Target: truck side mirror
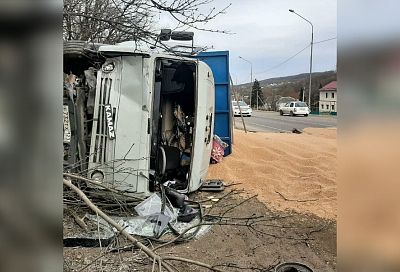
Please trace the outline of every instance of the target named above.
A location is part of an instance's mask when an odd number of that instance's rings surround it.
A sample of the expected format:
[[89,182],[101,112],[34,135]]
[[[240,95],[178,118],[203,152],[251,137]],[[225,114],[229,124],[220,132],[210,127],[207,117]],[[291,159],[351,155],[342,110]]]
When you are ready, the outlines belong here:
[[189,41],[193,40],[194,34],[194,32],[180,31],[175,31],[171,33],[171,39],[174,40],[185,41]]
[[159,40],[162,41],[166,41],[170,40],[171,36],[171,31],[172,33],[171,29],[161,29],[161,31],[159,35]]

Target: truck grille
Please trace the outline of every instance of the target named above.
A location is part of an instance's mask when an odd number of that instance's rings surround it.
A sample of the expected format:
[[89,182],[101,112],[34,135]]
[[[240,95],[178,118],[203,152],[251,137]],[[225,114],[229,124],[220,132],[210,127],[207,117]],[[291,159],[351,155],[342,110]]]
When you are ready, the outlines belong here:
[[101,78],[101,82],[100,89],[98,95],[98,104],[97,125],[95,137],[95,144],[93,158],[93,162],[101,164],[106,162],[107,135],[107,127],[105,111],[105,105],[110,103],[110,94],[113,82],[111,78]]

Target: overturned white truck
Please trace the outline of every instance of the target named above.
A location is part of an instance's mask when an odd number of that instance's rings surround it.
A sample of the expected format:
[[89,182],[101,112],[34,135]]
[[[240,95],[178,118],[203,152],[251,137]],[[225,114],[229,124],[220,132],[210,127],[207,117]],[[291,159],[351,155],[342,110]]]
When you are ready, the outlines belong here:
[[214,122],[214,78],[210,67],[198,59],[170,53],[152,53],[138,51],[134,46],[124,45],[99,45],[73,41],[64,43],[64,171],[80,174],[128,193],[147,196],[153,191],[155,183],[170,181],[174,189],[180,192],[192,192],[200,187],[207,174],[212,145]]

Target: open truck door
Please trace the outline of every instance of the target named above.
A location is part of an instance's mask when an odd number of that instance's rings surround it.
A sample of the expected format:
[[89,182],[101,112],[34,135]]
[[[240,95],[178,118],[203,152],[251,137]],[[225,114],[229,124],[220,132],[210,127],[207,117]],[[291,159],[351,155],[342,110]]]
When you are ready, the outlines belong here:
[[202,183],[206,178],[207,176],[213,142],[215,110],[214,107],[215,102],[214,93],[215,92],[214,85],[214,78],[211,70],[209,66],[202,62],[198,61],[197,86],[197,100],[196,133],[192,169],[193,169],[188,190],[190,192],[194,191],[201,187]]
[[152,108],[151,121],[152,125],[151,136],[150,168],[153,175],[149,178],[161,182],[169,182],[173,188],[181,192],[190,192],[198,189],[206,177],[211,154],[213,129],[214,101],[214,82],[211,70],[206,64],[197,60],[188,58],[165,56],[159,56],[154,59],[154,85],[151,104]]

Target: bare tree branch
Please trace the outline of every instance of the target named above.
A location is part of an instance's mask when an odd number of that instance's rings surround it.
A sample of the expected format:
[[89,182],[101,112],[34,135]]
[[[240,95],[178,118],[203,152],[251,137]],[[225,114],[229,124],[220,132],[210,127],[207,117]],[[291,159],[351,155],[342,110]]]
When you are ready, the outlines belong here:
[[148,256],[153,259],[157,260],[167,271],[171,272],[175,271],[167,264],[162,262],[161,257],[152,250],[140,242],[132,236],[121,226],[108,216],[88,199],[86,195],[77,187],[69,180],[63,179],[63,184],[68,187],[72,190],[86,203],[88,207],[101,217],[108,223],[115,228],[130,241],[136,246],[142,250]]
[[204,25],[218,16],[225,13],[230,5],[218,10],[212,6],[213,0],[103,0],[64,0],[63,35],[65,40],[78,40],[102,43],[116,43],[129,40],[138,41],[154,41],[158,32],[153,28],[155,24],[155,16],[158,14],[168,14],[177,22],[175,30],[192,28],[198,30],[223,33],[228,33],[228,31],[209,28],[205,28]]

